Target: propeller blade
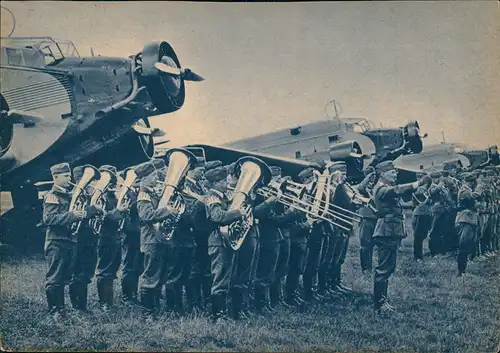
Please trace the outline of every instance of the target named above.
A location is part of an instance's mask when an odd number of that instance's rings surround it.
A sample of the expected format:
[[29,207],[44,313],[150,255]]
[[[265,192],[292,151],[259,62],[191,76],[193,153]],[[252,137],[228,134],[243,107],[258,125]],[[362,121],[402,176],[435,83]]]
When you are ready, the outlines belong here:
[[22,124],[37,123],[43,121],[44,117],[42,115],[32,112],[28,112],[20,110],[12,109],[7,112],[3,111],[1,115],[3,119],[9,120],[8,121],[13,124]]
[[183,76],[184,80],[189,81],[199,82],[204,80],[205,79],[201,76],[193,72],[189,69],[184,69],[184,74]]
[[170,139],[161,139],[163,140],[155,141],[154,140],[154,145],[157,146],[167,143],[171,141]]
[[158,70],[164,73],[169,74],[175,76],[181,76],[182,72],[182,70],[181,69],[170,66],[162,62],[156,62],[154,65]]

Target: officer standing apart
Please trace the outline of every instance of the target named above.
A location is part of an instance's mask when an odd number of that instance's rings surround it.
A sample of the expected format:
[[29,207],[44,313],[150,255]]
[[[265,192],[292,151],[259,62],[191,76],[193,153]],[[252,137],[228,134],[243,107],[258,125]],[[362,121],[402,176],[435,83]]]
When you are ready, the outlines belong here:
[[88,206],[82,211],[69,211],[69,207],[71,199],[71,170],[69,164],[65,163],[60,163],[50,168],[54,183],[52,188],[45,196],[43,204],[43,223],[47,226],[46,237],[44,249],[47,266],[45,289],[49,313],[54,319],[58,319],[64,315],[64,286],[68,284],[73,271],[73,264],[75,252],[76,236],[72,236],[69,226],[74,222],[90,218],[99,213],[94,206]]
[[422,177],[418,182],[408,184],[396,185],[397,171],[391,161],[386,161],[376,165],[376,172],[380,175],[380,179],[374,189],[374,200],[376,208],[378,212],[378,218],[373,237],[375,245],[378,249],[378,261],[375,268],[374,283],[374,309],[378,312],[388,312],[396,310],[387,302],[388,279],[394,272],[396,268],[398,247],[399,243],[404,236],[403,211],[399,201],[400,197],[415,190],[420,186],[431,182],[427,176]]

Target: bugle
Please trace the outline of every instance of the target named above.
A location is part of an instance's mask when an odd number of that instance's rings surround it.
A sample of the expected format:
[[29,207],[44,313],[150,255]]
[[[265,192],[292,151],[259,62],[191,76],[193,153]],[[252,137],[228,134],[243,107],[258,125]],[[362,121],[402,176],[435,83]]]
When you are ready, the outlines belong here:
[[[83,211],[89,203],[89,196],[85,190],[92,181],[100,177],[100,172],[94,166],[85,164],[83,174],[78,184],[73,184],[74,186],[72,193],[72,197],[70,202],[69,211]],[[70,229],[71,233],[74,235],[78,234],[82,223],[82,219],[71,224]]]
[[[115,184],[118,178],[116,174],[112,171],[108,169],[101,169],[100,174],[100,178],[95,185],[90,204],[100,209],[104,213],[106,209],[107,203],[105,197],[105,193],[111,184]],[[95,235],[99,235],[101,230],[104,219],[103,213],[94,217],[89,220],[89,225],[92,229]]]

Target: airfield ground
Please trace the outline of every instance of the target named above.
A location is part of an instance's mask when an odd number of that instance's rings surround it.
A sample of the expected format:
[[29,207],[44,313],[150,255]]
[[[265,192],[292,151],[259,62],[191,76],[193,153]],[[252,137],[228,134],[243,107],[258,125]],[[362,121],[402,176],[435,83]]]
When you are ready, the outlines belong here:
[[[55,328],[44,323],[46,308],[44,293],[44,264],[42,259],[2,262],[1,267],[1,306],[0,331],[4,342],[12,350],[114,351],[119,350],[148,351],[341,351],[454,352],[496,352],[500,347],[500,255],[472,263],[469,276],[457,279],[454,258],[427,259],[424,264],[416,264],[412,258],[411,236],[403,241],[404,249],[400,254],[397,272],[391,280],[389,292],[393,304],[400,311],[388,319],[374,316],[371,306],[372,278],[361,276],[358,259],[358,241],[353,238],[344,270],[345,283],[353,287],[357,294],[350,298],[341,298],[316,305],[301,313],[281,308],[278,314],[267,318],[254,318],[246,322],[232,322],[214,325],[204,317],[188,318],[148,324],[141,321],[139,313],[131,312],[120,306],[116,314],[108,318],[98,314],[94,305],[97,301],[95,283],[91,285],[91,302],[96,315],[82,319],[73,317]],[[120,292],[117,284],[115,291],[116,301]]]

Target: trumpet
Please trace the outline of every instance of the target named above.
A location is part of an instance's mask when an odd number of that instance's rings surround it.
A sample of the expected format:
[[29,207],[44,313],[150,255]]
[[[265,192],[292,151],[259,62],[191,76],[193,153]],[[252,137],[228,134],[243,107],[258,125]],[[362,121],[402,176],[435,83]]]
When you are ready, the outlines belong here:
[[[83,175],[78,184],[73,184],[74,188],[72,192],[72,198],[70,202],[69,211],[83,211],[89,202],[88,196],[85,190],[88,185],[95,179],[100,177],[100,172],[94,167],[90,165],[85,165]],[[82,223],[82,219],[71,224],[70,229],[72,235],[78,234]]]
[[[100,171],[100,179],[96,184],[94,188],[94,192],[91,199],[90,204],[95,206],[100,209],[104,212],[106,210],[107,202],[104,196],[105,191],[106,192],[110,185],[116,183],[117,177],[115,173],[107,169],[105,169]],[[89,220],[89,225],[92,229],[95,235],[99,235],[101,230],[104,219],[104,215],[98,215]]]
[[[136,190],[132,186],[135,181],[136,181],[138,176],[135,172],[133,167],[130,167],[125,170],[125,179],[121,187],[120,193],[117,202],[117,208],[122,208],[129,209],[137,194]],[[122,218],[119,223],[118,232],[123,231],[125,224],[129,217],[129,215],[126,217]]]
[[168,218],[154,225],[154,227],[167,241],[171,240],[183,213],[186,211],[186,204],[181,191],[179,191],[179,186],[186,175],[186,174],[197,162],[196,156],[191,152],[187,150],[179,148],[173,148],[168,151],[166,156],[169,160],[167,172],[163,185],[164,185],[160,200],[158,204],[158,208],[163,208],[169,206],[173,208],[176,212],[176,216],[172,218]]

